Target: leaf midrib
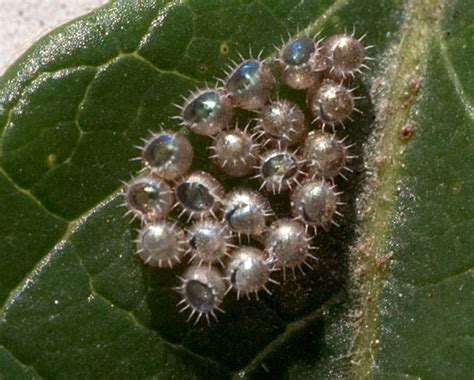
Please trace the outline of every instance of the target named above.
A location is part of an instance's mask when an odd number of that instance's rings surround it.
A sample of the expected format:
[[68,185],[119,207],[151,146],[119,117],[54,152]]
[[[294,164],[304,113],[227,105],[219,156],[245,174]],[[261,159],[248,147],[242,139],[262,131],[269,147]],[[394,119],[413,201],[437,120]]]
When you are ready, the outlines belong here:
[[351,288],[355,296],[354,315],[361,315],[355,326],[353,344],[350,351],[352,368],[350,374],[353,379],[365,379],[370,377],[374,368],[374,359],[377,351],[378,315],[378,305],[389,270],[387,259],[388,248],[387,241],[391,227],[390,222],[393,209],[397,196],[397,184],[399,180],[405,142],[400,137],[400,129],[408,122],[417,94],[411,93],[408,100],[406,95],[409,90],[409,80],[413,78],[421,79],[425,71],[430,44],[435,34],[440,34],[439,27],[440,18],[446,0],[413,0],[408,2],[406,9],[406,18],[401,29],[400,45],[384,64],[385,67],[394,67],[393,71],[388,73],[388,79],[385,84],[386,90],[379,99],[375,99],[377,114],[376,126],[378,131],[376,146],[369,147],[371,159],[367,160],[374,174],[367,182],[364,202],[359,206],[363,221],[360,228],[360,237],[353,251],[351,266]]

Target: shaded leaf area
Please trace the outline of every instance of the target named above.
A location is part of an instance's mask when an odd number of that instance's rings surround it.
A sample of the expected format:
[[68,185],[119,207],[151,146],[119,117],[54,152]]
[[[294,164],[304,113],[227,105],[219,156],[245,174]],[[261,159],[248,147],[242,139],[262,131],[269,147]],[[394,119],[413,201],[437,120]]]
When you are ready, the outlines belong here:
[[[358,145],[351,151],[359,157],[350,163],[354,173],[347,182],[336,181],[345,192],[342,227],[317,236],[319,262],[312,274],[288,280],[284,287],[274,289],[274,296],[263,296],[261,301],[237,301],[229,295],[225,301],[226,314],[212,328],[188,325],[175,308],[179,296],[171,290],[183,266],[171,271],[149,269],[133,256],[136,231],[123,217],[117,190],[140,167],[129,159],[138,155],[134,146],[162,123],[169,128],[177,128],[170,120],[178,111],[171,105],[198,85],[222,75],[223,65],[240,52],[264,50],[266,56],[273,53],[273,45],[280,43],[280,37],[306,27],[327,34],[357,25],[358,33],[369,32],[367,43],[376,45],[371,54],[379,58],[394,41],[403,18],[402,1],[295,1],[234,1],[145,2],[117,1],[52,33],[35,44],[2,78],[0,94],[1,107],[0,240],[2,318],[0,328],[0,367],[4,374],[47,377],[146,376],[189,378],[227,377],[234,373],[303,377],[316,370],[331,378],[335,365],[345,368],[337,349],[347,346],[347,326],[339,326],[340,315],[344,312],[348,246],[353,243],[356,220],[355,199],[365,178],[362,146],[371,132],[374,114],[369,97],[358,104],[363,113],[340,134]],[[196,153],[194,168],[218,172],[207,160],[208,139],[191,137]],[[304,105],[304,94],[280,87],[279,94]],[[287,213],[287,198],[270,199],[279,216]],[[255,182],[220,177],[227,188],[237,185],[258,186]],[[367,96],[372,74],[359,83],[358,94]],[[253,116],[241,112],[241,120]]]
[[474,211],[473,195],[474,181],[473,165],[474,161],[474,97],[469,83],[474,73],[473,35],[471,21],[474,16],[472,5],[467,1],[450,1],[438,34],[432,38],[427,74],[423,80],[423,91],[420,103],[414,108],[412,116],[416,138],[406,146],[399,199],[396,206],[389,246],[394,255],[390,278],[387,282],[380,307],[379,335],[380,353],[374,358],[376,365],[374,378],[381,379],[391,378],[470,379],[474,371],[473,357],[474,349],[473,331],[474,263],[473,249]]

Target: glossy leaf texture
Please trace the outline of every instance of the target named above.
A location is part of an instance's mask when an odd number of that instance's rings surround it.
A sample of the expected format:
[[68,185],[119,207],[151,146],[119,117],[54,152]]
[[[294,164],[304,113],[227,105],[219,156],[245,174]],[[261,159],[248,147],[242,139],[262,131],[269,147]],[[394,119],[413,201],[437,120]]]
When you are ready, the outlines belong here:
[[[473,9],[469,1],[333,0],[250,0],[115,1],[52,32],[34,44],[0,79],[0,375],[5,378],[230,378],[440,378],[466,379],[472,377],[473,249],[474,84]],[[137,225],[123,217],[121,185],[139,170],[135,145],[162,126],[177,129],[175,104],[197,87],[223,76],[226,64],[251,50],[269,58],[284,37],[304,31],[326,35],[355,27],[356,35],[367,33],[365,44],[372,45],[370,69],[355,85],[362,114],[338,132],[356,144],[348,182],[337,179],[345,204],[340,226],[316,236],[319,260],[315,270],[272,290],[274,295],[237,302],[231,293],[224,301],[225,314],[212,326],[186,324],[186,316],[177,312],[178,294],[172,291],[185,265],[169,270],[149,269],[133,253]],[[254,181],[223,178],[207,159],[209,139],[192,136],[195,169],[205,169],[221,178],[227,190],[234,186],[258,186]],[[304,105],[304,93],[278,86],[278,95]],[[288,213],[286,197],[271,197],[272,207],[280,214]],[[237,117],[243,123],[254,115],[242,111]]]

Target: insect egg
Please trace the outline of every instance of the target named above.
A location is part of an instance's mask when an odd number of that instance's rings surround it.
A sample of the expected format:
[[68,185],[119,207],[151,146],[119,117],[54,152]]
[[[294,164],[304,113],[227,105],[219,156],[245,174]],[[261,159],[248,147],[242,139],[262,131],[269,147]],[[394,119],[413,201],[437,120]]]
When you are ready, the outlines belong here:
[[309,168],[310,174],[322,178],[333,178],[341,174],[344,177],[341,172],[345,167],[347,158],[347,149],[342,140],[337,139],[335,135],[330,133],[319,131],[311,131],[305,140],[303,152],[304,158],[310,163]]
[[191,312],[188,318],[189,322],[196,314],[196,319],[195,323],[196,325],[204,314],[209,325],[210,321],[209,315],[213,316],[217,321],[216,311],[224,312],[220,307],[225,294],[225,283],[222,275],[215,267],[207,268],[200,266],[191,266],[180,278],[181,284],[177,289],[182,296],[182,300],[178,304],[178,306],[185,304],[180,310],[180,313],[191,308]]
[[305,89],[315,85],[319,80],[319,76],[314,70],[324,70],[325,66],[320,65],[326,61],[321,56],[313,39],[305,36],[292,39],[279,50],[277,61],[280,71],[280,77],[283,82],[290,87],[297,89]]
[[127,186],[125,191],[126,205],[129,207],[130,211],[143,220],[147,222],[158,220],[166,217],[172,206],[173,202],[173,194],[168,184],[160,179],[148,176],[133,179]]
[[181,259],[185,253],[187,244],[183,231],[174,224],[166,221],[161,221],[143,227],[139,235],[137,242],[137,252],[144,262],[152,266],[161,267],[167,266],[172,267],[177,263],[181,262]]
[[223,188],[216,179],[206,172],[202,171],[197,171],[188,175],[176,184],[175,195],[177,204],[183,209],[179,216],[181,216],[186,213],[189,215],[188,221],[192,218],[202,218],[209,215],[216,217],[215,212],[218,208],[224,194]]
[[[135,242],[137,255],[148,265],[160,268],[177,266],[186,257],[188,268],[184,270],[178,286],[180,312],[189,311],[188,321],[211,320],[221,308],[224,296],[233,290],[238,300],[243,294],[249,298],[254,292],[257,299],[262,289],[271,295],[269,283],[279,283],[271,278],[273,271],[282,271],[286,283],[286,272],[305,272],[305,266],[312,269],[310,259],[316,260],[312,243],[318,228],[326,230],[338,221],[341,194],[334,185],[337,175],[345,178],[343,170],[352,171],[348,167],[350,146],[336,136],[335,126],[351,119],[352,111],[363,113],[356,108],[357,96],[354,88],[350,87],[351,79],[366,68],[366,48],[354,35],[340,34],[319,40],[298,33],[279,46],[274,57],[263,59],[252,57],[233,62],[219,86],[198,88],[183,99],[175,115],[179,128],[158,131],[146,139],[137,160],[143,165],[139,177],[133,179],[123,187],[124,203],[128,208],[128,213],[142,222]],[[277,82],[273,74],[278,74],[279,88],[290,96],[297,90],[307,90],[305,104],[275,97]],[[234,117],[249,119],[249,110],[254,115],[244,129],[232,125]],[[229,53],[229,47],[223,42],[220,47],[221,56]],[[210,150],[209,157],[195,157],[205,148]],[[309,118],[318,128],[310,132]],[[331,128],[333,133],[326,133],[324,128]]]
[[259,152],[259,144],[254,142],[252,136],[249,136],[245,129],[244,131],[237,129],[222,131],[216,136],[211,147],[213,154],[211,157],[224,172],[232,176],[238,177],[247,175],[252,172],[253,168],[256,164]]
[[338,193],[334,192],[335,186],[331,186],[328,181],[317,179],[307,181],[292,195],[291,204],[293,216],[309,226],[316,227],[321,226],[326,230],[329,223],[337,224],[333,220],[334,216],[337,212],[336,209],[338,202]]
[[226,88],[230,95],[235,106],[249,110],[254,110],[262,108],[269,100],[272,91],[275,86],[275,80],[271,71],[267,64],[263,61],[252,59],[248,59],[237,65],[228,76],[226,83]]
[[228,127],[228,125],[233,115],[233,110],[230,99],[222,89],[217,88],[213,89],[199,90],[191,95],[183,107],[179,106],[182,111],[181,119],[183,125],[187,126],[192,131],[197,134],[211,136]]
[[194,223],[188,231],[187,237],[189,245],[189,252],[191,255],[190,261],[197,262],[199,266],[205,263],[210,265],[213,263],[218,262],[223,266],[222,259],[226,256],[230,256],[229,251],[232,246],[231,241],[232,237],[228,230],[220,221],[212,220],[202,220]]
[[271,293],[266,286],[267,283],[270,279],[270,274],[271,270],[265,257],[263,252],[256,248],[248,246],[240,246],[233,254],[227,265],[226,273],[226,277],[230,284],[228,291],[233,288],[237,293],[237,297],[239,300],[241,292],[242,293],[246,294],[248,298],[250,293],[254,292],[258,300],[258,291],[264,289],[269,295]]
[[312,268],[306,261],[308,258],[317,259],[309,253],[311,248],[310,244],[311,238],[307,236],[304,225],[296,220],[288,219],[279,219],[272,223],[268,230],[265,240],[265,248],[271,258],[271,261],[275,263],[277,267],[283,268],[284,278],[286,275],[286,268],[292,268],[294,278],[295,276],[294,270],[297,266],[303,274],[302,264],[312,269]]
[[307,97],[307,104],[312,113],[315,117],[315,121],[321,122],[323,126],[326,124],[333,126],[338,123],[342,124],[345,119],[350,119],[350,115],[354,109],[354,98],[350,90],[342,84],[339,84],[331,80],[325,80],[320,87],[309,89]]
[[193,149],[190,143],[186,137],[177,133],[169,131],[163,131],[153,135],[146,143],[142,151],[142,160],[146,167],[154,174],[167,180],[171,180],[185,174],[189,169],[191,165],[193,157]]
[[278,141],[282,146],[291,145],[300,142],[305,135],[307,131],[305,124],[305,119],[304,114],[300,108],[295,104],[286,100],[276,100],[266,105],[260,112],[257,127],[261,131],[263,136],[268,137],[267,142],[277,143]]
[[354,35],[340,34],[336,34],[326,39],[323,43],[323,49],[324,53],[327,57],[330,70],[330,75],[337,79],[344,79],[349,76],[354,77],[357,73],[361,73],[361,69],[368,67],[363,63],[366,59],[365,49],[361,42],[362,38],[357,40]]
[[295,184],[299,184],[299,179],[306,174],[301,169],[304,163],[295,155],[297,154],[285,150],[277,149],[278,150],[267,151],[261,156],[258,168],[259,172],[257,176],[262,182],[261,188],[265,187],[267,191],[271,191],[275,194],[285,190],[291,189]]
[[259,193],[255,191],[243,189],[237,189],[228,194],[224,202],[224,216],[230,229],[238,234],[239,238],[241,234],[252,235],[259,235],[266,229],[266,218],[272,214],[270,206],[266,198]]

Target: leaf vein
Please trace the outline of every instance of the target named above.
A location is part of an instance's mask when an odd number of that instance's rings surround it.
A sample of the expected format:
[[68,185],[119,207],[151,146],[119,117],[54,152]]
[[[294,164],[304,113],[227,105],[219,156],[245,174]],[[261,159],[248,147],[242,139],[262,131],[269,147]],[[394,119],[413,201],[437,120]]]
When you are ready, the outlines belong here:
[[0,344],[0,347],[3,348],[6,353],[17,363],[22,367],[26,368],[30,370],[34,373],[36,379],[41,379],[43,378],[32,364],[28,364],[23,362],[14,354],[12,350],[7,348],[4,344]]
[[135,58],[143,62],[153,69],[154,70],[161,74],[172,75],[174,75],[180,78],[197,84],[201,83],[201,81],[176,70],[168,70],[162,69],[159,67],[154,63],[150,61],[146,58],[141,55],[140,55],[138,51],[129,54],[125,54],[121,56],[123,57],[130,56]]
[[460,276],[471,274],[473,273],[474,267],[468,267],[470,268],[463,269],[458,272],[452,273],[444,277],[431,281],[417,282],[412,284],[413,286],[421,288],[428,287],[436,286],[440,285],[444,282],[449,280],[454,279]]
[[107,304],[111,306],[115,309],[121,311],[130,321],[133,324],[139,328],[152,333],[160,339],[165,345],[178,352],[182,352],[195,358],[206,363],[213,365],[214,367],[222,369],[222,365],[218,363],[209,357],[204,356],[197,353],[189,350],[181,344],[176,344],[168,341],[156,331],[143,324],[135,315],[134,313],[120,306],[115,304],[105,296],[99,293],[94,286],[93,277],[89,272],[86,267],[80,255],[76,253],[79,263],[88,277],[89,281],[89,287],[92,295],[100,299]]
[[448,75],[454,85],[455,91],[467,115],[470,119],[474,121],[474,105],[472,105],[466,94],[457,74],[454,68],[451,60],[449,56],[448,50],[444,39],[441,37],[442,33],[438,33],[438,41],[442,58],[445,64]]
[[249,373],[258,368],[259,364],[272,354],[280,349],[294,336],[300,333],[312,322],[318,318],[322,317],[327,311],[333,309],[335,305],[342,303],[346,297],[346,291],[341,291],[333,296],[319,307],[303,317],[287,324],[285,330],[263,348],[255,357],[252,361],[243,368],[234,373],[234,379],[240,378],[238,373]]
[[49,215],[56,219],[58,219],[64,222],[69,223],[69,221],[62,216],[50,210],[43,204],[41,200],[37,197],[28,189],[23,188],[14,181],[4,169],[4,168],[0,166],[0,173],[13,185],[18,192],[28,197],[35,203],[44,211]]
[[40,274],[54,255],[62,249],[66,243],[68,238],[91,216],[114,200],[120,195],[120,191],[115,191],[104,200],[74,220],[69,222],[64,233],[52,249],[48,251],[28,273],[21,279],[16,287],[11,291],[0,309],[0,315],[4,315],[10,306],[10,305],[14,303],[16,298],[20,296],[23,291],[27,288],[32,277]]

